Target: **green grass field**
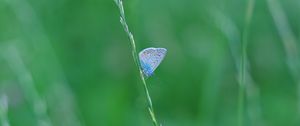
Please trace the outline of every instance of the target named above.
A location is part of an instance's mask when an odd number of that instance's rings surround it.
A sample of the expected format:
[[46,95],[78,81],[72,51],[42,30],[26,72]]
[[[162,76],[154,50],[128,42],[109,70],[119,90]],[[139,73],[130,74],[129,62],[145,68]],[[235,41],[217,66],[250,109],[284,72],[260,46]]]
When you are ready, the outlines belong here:
[[[135,39],[136,53],[148,47],[162,47],[168,50],[167,55],[155,72],[146,82],[151,98],[157,122],[163,126],[300,126],[300,19],[299,14],[300,2],[295,0],[154,0],[123,0],[127,24]],[[120,23],[120,10],[113,0],[0,0],[0,126],[154,126],[151,116],[148,111],[149,103],[140,74],[139,69],[132,54],[133,48],[131,41]]]

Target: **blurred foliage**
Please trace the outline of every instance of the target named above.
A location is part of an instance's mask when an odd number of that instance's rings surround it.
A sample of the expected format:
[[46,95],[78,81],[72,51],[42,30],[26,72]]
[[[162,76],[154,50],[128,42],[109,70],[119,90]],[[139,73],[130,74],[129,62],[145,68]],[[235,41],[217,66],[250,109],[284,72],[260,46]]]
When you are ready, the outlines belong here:
[[[11,126],[136,126],[151,126],[151,121],[146,108],[146,100],[139,74],[131,55],[130,43],[119,21],[119,12],[113,0],[0,0],[0,95],[7,96],[8,107],[7,119]],[[125,10],[129,26],[135,37],[138,50],[149,47],[163,47],[168,49],[168,53],[165,59],[156,71],[154,76],[148,79],[155,110],[159,120],[165,126],[238,126],[238,95],[239,88],[237,66],[240,43],[244,26],[247,4],[247,0],[227,0],[223,1],[207,0],[124,0]],[[247,87],[244,104],[245,110],[243,115],[245,126],[300,126],[300,104],[298,79],[294,77],[287,63],[287,56],[289,49],[285,47],[278,28],[273,17],[277,13],[271,13],[267,0],[256,0],[253,15],[249,29],[247,50],[249,77],[253,79],[247,81],[252,87]],[[289,28],[299,44],[300,28],[299,8],[300,2],[296,0],[272,0],[278,4],[285,16]],[[5,107],[0,107],[0,115],[3,120]]]

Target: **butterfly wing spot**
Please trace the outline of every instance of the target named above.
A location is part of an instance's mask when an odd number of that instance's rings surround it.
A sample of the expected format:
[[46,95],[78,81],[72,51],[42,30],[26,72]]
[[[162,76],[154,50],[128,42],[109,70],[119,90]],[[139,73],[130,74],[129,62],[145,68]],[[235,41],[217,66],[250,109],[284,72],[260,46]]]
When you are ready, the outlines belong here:
[[164,58],[166,54],[167,50],[164,48],[147,48],[143,50],[139,53],[139,57],[141,64],[141,66],[145,75],[148,77],[152,75],[154,71],[159,65]]

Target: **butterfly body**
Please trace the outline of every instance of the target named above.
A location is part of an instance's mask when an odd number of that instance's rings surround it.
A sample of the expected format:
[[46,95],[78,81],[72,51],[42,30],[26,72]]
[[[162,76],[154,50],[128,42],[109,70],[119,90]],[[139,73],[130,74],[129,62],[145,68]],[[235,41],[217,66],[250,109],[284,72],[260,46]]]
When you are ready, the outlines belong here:
[[164,48],[157,48],[149,47],[151,48],[147,48],[141,51],[139,54],[140,63],[144,74],[146,77],[150,77],[154,72],[155,70],[159,65],[164,58],[166,54],[167,50]]

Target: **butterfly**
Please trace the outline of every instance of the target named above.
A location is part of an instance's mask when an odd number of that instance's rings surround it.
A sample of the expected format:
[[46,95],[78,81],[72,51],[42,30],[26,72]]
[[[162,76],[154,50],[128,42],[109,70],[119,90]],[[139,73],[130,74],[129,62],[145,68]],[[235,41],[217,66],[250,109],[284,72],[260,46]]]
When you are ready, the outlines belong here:
[[149,47],[151,48],[147,48],[141,51],[140,50],[139,57],[140,62],[143,72],[143,73],[146,77],[150,77],[154,72],[155,70],[159,65],[164,58],[167,52],[167,49],[163,48],[157,48]]

